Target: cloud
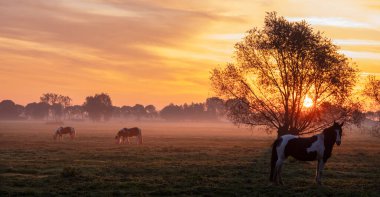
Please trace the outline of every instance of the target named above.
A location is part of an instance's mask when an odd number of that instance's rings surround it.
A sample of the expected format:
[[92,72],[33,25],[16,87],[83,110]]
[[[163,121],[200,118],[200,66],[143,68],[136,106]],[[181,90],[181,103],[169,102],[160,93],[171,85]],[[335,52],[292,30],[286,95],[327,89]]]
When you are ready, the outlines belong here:
[[380,40],[365,40],[347,39],[334,39],[333,42],[338,45],[345,46],[380,46]]
[[[333,26],[341,30],[331,33],[338,38],[337,44],[342,45],[344,50],[355,57],[377,59],[378,29],[374,30],[377,26],[377,15],[366,16],[366,12],[362,11],[363,17],[340,16],[329,13],[328,17],[307,17],[303,10],[295,7],[296,2],[273,0],[269,2],[262,0],[253,2],[248,0],[238,1],[219,1],[215,0],[191,1],[164,0],[160,1],[147,0],[143,1],[125,0],[68,0],[62,1],[36,0],[0,1],[0,60],[0,87],[5,95],[30,101],[47,91],[56,91],[72,96],[79,105],[85,96],[101,91],[115,95],[116,104],[123,104],[127,102],[144,102],[162,105],[176,101],[200,101],[210,95],[209,80],[209,71],[214,67],[231,61],[235,43],[241,39],[246,31],[253,27],[261,27],[266,11],[279,10],[279,15],[295,14],[291,20],[310,19],[329,33]],[[327,16],[324,10],[318,10],[309,4],[316,11],[315,16]],[[348,32],[341,27],[350,28],[352,37],[347,36]],[[363,46],[375,48],[370,54]],[[350,10],[358,8],[352,6]]]
[[349,57],[354,58],[361,59],[365,59],[380,60],[380,53],[369,52],[363,51],[354,51],[344,50],[340,50],[341,53],[343,53]]
[[369,23],[356,21],[345,18],[337,17],[327,17],[329,18],[321,17],[286,17],[287,20],[292,21],[300,21],[304,20],[308,23],[312,25],[327,26],[339,27],[346,28],[359,28],[372,29],[376,29],[377,27]]

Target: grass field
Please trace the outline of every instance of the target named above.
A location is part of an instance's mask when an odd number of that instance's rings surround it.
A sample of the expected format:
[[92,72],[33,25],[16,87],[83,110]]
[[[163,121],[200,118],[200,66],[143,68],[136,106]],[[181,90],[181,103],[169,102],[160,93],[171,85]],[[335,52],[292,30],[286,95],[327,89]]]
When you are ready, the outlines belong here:
[[[114,123],[110,124],[68,123],[77,129],[78,137],[73,142],[67,138],[60,142],[53,142],[52,137],[53,131],[57,126],[46,124],[42,122],[0,122],[0,196],[288,196],[380,196],[380,139],[367,136],[361,136],[347,130],[340,147],[335,147],[333,154],[326,166],[323,181],[325,186],[317,186],[314,182],[315,162],[301,162],[290,159],[286,162],[283,177],[286,186],[271,186],[268,181],[269,171],[270,147],[275,135],[268,135],[261,131],[251,131],[234,127],[225,123],[209,124],[179,123],[175,124],[153,123]],[[145,140],[143,145],[118,145],[113,141],[116,131],[125,126],[140,126]]]

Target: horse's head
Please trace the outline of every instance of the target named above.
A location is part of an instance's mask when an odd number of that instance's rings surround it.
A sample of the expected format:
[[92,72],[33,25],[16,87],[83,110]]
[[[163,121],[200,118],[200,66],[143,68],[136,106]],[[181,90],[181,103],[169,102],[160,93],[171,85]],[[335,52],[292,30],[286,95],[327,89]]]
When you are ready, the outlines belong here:
[[58,127],[56,131],[56,133],[60,132],[63,128],[64,127]]
[[340,124],[334,121],[334,123],[332,127],[335,133],[336,139],[336,144],[339,146],[341,144],[342,136],[342,127],[344,123],[343,121],[341,124]]
[[115,137],[115,143],[118,144],[120,143],[122,130],[118,131],[117,135]]
[[54,132],[53,139],[56,140],[58,135],[59,135],[59,133],[63,127],[60,127]]

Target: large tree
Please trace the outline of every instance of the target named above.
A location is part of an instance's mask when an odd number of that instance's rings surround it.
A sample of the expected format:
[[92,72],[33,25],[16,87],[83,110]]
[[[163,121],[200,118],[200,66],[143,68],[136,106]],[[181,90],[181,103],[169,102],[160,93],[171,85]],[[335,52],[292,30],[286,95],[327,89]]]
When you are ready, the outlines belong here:
[[[332,106],[339,106],[344,108],[349,105],[351,90],[355,84],[357,71],[343,54],[338,53],[339,48],[321,33],[314,31],[305,21],[299,22],[290,22],[282,17],[277,17],[276,12],[271,12],[265,18],[265,24],[262,29],[254,28],[248,31],[244,39],[235,45],[235,63],[230,63],[222,68],[217,68],[212,71],[211,79],[212,85],[218,95],[230,100],[227,104],[228,115],[234,123],[253,126],[262,125],[277,128],[280,135],[287,133],[300,134],[312,131],[323,126],[328,123],[320,121],[320,105],[325,102]],[[343,119],[349,113],[342,113],[342,116],[334,118]]]

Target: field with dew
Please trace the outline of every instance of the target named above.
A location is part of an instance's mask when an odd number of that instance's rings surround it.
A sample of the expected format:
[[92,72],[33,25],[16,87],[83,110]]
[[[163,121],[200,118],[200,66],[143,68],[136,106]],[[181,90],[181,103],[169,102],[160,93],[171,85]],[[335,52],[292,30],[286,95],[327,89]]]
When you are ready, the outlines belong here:
[[[314,177],[316,162],[301,162],[289,158],[285,164],[283,174],[285,186],[273,186],[268,182],[269,172],[270,148],[276,135],[268,135],[262,130],[253,131],[236,127],[226,123],[149,123],[129,122],[95,123],[68,122],[64,123],[77,129],[77,138],[72,141],[67,136],[60,142],[53,141],[53,131],[58,127],[44,122],[18,122],[0,122],[0,196],[287,196],[375,196],[380,194],[380,139],[345,128],[341,147],[335,146],[332,156],[326,165],[323,177],[324,186],[317,186],[314,182]],[[145,144],[137,146],[134,138],[130,141],[134,144],[115,144],[114,136],[119,128],[137,126],[142,129]]]

